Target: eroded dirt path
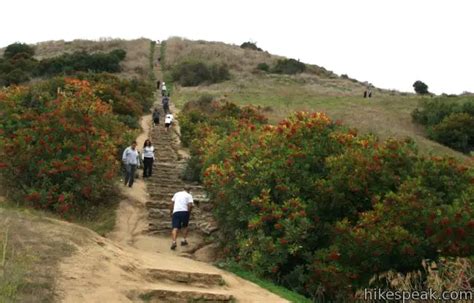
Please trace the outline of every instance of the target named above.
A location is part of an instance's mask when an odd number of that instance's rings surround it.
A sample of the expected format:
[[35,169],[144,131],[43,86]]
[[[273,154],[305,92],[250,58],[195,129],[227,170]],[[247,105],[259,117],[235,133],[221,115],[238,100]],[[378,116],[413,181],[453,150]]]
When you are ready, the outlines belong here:
[[[155,179],[149,179],[146,184],[140,177],[132,188],[122,187],[125,198],[119,205],[116,228],[106,239],[91,231],[88,237],[73,256],[64,260],[60,266],[57,288],[58,302],[183,302],[196,301],[219,302],[288,302],[252,283],[239,278],[233,274],[225,272],[209,264],[188,258],[189,254],[179,246],[176,252],[170,250],[169,219],[162,215],[161,208],[165,209],[170,194],[182,185],[164,180],[163,176],[177,173],[181,159],[177,150],[175,155],[165,146],[170,146],[169,141],[173,133],[163,134],[163,129],[156,128],[151,134],[150,116],[144,116],[141,122],[144,131],[137,140],[139,147],[143,146],[144,140],[150,136],[155,140],[154,145],[159,147],[155,169]],[[202,236],[198,235],[199,231],[207,232],[209,228],[204,211],[197,213],[190,243],[202,243]],[[176,176],[172,176],[171,180],[177,180]]]

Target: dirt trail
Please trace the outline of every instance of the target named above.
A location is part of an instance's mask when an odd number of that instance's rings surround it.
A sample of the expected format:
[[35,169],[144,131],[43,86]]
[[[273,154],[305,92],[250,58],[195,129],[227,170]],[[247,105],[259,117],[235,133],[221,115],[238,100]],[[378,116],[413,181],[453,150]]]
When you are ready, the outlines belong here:
[[[169,198],[170,191],[166,194],[157,192],[157,188],[175,190],[159,178],[148,181],[149,191],[146,184],[140,177],[132,188],[122,187],[125,198],[119,205],[116,228],[106,239],[91,231],[84,245],[79,246],[76,253],[61,263],[57,286],[58,302],[186,302],[195,301],[218,302],[288,302],[252,283],[239,278],[233,274],[225,272],[209,264],[181,256],[186,254],[180,246],[176,252],[170,250],[170,240],[167,228],[168,222],[159,216],[154,216],[154,205],[162,203],[158,199],[153,200],[153,195],[160,197],[165,201]],[[157,156],[158,160],[154,167],[156,175],[162,176],[171,172],[166,169],[174,169],[173,164],[179,165],[180,157],[178,151],[174,154],[169,151],[160,153],[160,148]],[[144,140],[150,136],[150,116],[143,117],[141,124],[144,131],[137,140],[139,147],[143,146]],[[189,240],[192,244],[202,242],[202,237],[197,234],[199,230],[205,230],[209,227],[202,222],[195,227]],[[150,137],[156,139],[161,135],[161,148],[171,144],[163,144],[164,136],[172,136],[172,132],[164,134],[162,129],[155,128]],[[150,223],[150,218],[155,222],[162,222],[162,230]],[[207,219],[203,213],[196,216],[196,221]],[[172,161],[167,163],[159,163],[160,159]],[[158,173],[161,167],[162,173]]]

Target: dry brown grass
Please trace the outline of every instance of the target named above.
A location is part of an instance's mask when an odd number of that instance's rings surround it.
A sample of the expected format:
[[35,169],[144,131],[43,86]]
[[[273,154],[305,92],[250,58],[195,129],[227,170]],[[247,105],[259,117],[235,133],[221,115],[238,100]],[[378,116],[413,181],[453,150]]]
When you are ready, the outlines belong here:
[[[258,81],[264,85],[275,87],[279,86],[283,87],[287,84],[297,83],[306,91],[314,95],[335,96],[361,96],[367,85],[366,83],[362,83],[355,80],[347,79],[342,78],[320,66],[314,65],[307,65],[307,71],[301,74],[293,75],[281,75],[267,74],[256,70],[256,66],[260,63],[266,63],[271,66],[278,60],[285,57],[273,55],[267,52],[256,51],[247,49],[243,49],[236,45],[232,45],[218,42],[194,41],[176,37],[166,40],[166,52],[164,65],[168,68],[184,61],[194,60],[209,63],[227,64],[231,71],[233,77],[233,81],[237,87],[243,85],[247,82]],[[387,95],[399,93],[373,88],[374,93]]]
[[[471,260],[464,258],[458,258],[456,259],[442,259],[438,262],[422,261],[422,270],[411,272],[404,274],[392,271],[381,274],[372,278],[370,284],[379,286],[381,282],[384,289],[390,290],[411,292],[431,289],[440,295],[443,291],[462,291],[473,292],[474,274],[474,265]],[[364,290],[358,291],[358,297],[362,299],[364,295]],[[365,301],[368,302],[380,302],[378,301]],[[422,301],[425,302],[436,302],[434,301]]]
[[280,57],[273,56],[266,52],[261,52],[240,48],[239,46],[231,45],[219,42],[193,41],[177,37],[173,37],[166,41],[166,59],[164,63],[167,66],[173,66],[183,61],[192,60],[199,60],[210,63],[223,63],[228,64],[231,69],[236,72],[244,72],[248,73],[252,72],[259,63],[266,63],[270,65]]
[[82,245],[86,235],[82,229],[70,224],[51,219],[39,213],[4,208],[0,201],[0,240],[0,262],[5,251],[5,265],[0,267],[0,302],[53,302],[55,298],[55,277],[57,273],[57,266],[62,259],[72,254],[76,245]]

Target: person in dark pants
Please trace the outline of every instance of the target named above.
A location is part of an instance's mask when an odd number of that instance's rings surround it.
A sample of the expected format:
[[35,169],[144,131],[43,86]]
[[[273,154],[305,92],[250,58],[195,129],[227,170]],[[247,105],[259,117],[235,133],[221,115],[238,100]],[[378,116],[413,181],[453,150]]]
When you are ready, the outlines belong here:
[[158,125],[159,125],[160,119],[160,113],[158,109],[159,108],[155,108],[152,114],[153,126],[154,127]]
[[168,96],[164,96],[162,99],[162,103],[163,109],[165,115],[169,113],[169,101],[170,101]]
[[185,184],[184,191],[179,192],[175,193],[172,199],[172,204],[170,205],[170,209],[172,221],[172,242],[171,249],[175,250],[177,246],[176,242],[178,235],[178,230],[182,229],[183,235],[182,233],[183,239],[181,242],[181,246],[185,246],[188,245],[187,239],[188,231],[188,226],[191,212],[193,205],[193,198],[190,193],[190,187]]
[[137,149],[137,145],[136,141],[133,141],[131,145],[125,149],[123,153],[122,160],[125,166],[125,185],[128,185],[130,188],[133,185],[135,176],[135,172],[139,163],[139,154]]
[[160,88],[161,82],[159,79],[157,82],[157,90],[161,89]]
[[148,139],[144,142],[143,153],[143,178],[151,177],[152,173],[153,164],[155,157],[154,152],[154,148],[150,140]]
[[161,88],[162,97],[166,96],[167,94],[167,89],[166,84],[167,83],[163,82]]

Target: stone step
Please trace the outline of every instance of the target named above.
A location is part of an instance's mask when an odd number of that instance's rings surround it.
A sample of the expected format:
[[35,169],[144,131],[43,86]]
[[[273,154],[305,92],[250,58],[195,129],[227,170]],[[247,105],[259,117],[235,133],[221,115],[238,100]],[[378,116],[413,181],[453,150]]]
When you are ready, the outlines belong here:
[[203,288],[218,287],[225,285],[225,282],[222,276],[218,274],[214,274],[193,272],[188,272],[171,270],[157,269],[147,269],[144,273],[145,276],[150,282],[166,280],[166,281],[189,285]]
[[154,289],[153,290],[141,291],[137,298],[145,302],[154,303],[182,303],[197,302],[218,303],[233,302],[234,300],[233,296],[229,294],[224,293],[220,293],[201,291],[182,291],[170,289]]
[[[218,230],[217,224],[212,221],[212,217],[207,220],[203,219],[199,220],[191,220],[189,224],[189,229],[192,231],[198,231],[205,235],[209,235],[213,233]],[[153,234],[168,234],[171,230],[171,222],[169,216],[168,216],[167,220],[160,220],[156,222],[149,222],[148,227],[148,233]]]

